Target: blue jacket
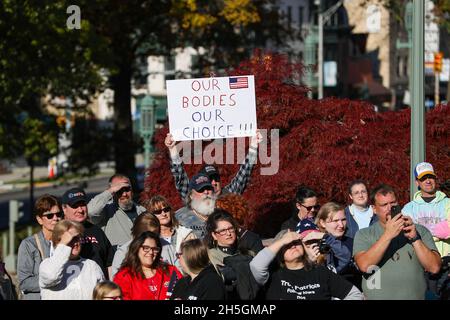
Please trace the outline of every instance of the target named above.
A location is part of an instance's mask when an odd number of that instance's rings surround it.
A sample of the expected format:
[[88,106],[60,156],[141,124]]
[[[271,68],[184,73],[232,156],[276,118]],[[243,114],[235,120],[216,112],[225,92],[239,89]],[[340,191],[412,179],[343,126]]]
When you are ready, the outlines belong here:
[[[349,207],[348,205],[345,209],[345,213],[347,221],[347,226],[345,234],[345,236],[353,239],[354,238],[356,233],[359,229],[359,227],[356,221],[350,211]],[[374,214],[373,214],[371,219],[369,225],[370,226],[376,222],[378,221],[378,217]]]
[[337,239],[330,234],[325,234],[324,239],[327,244],[332,248],[327,256],[327,265],[335,268],[337,273],[339,273],[347,267],[351,263],[352,255],[352,239],[343,236],[341,240]]

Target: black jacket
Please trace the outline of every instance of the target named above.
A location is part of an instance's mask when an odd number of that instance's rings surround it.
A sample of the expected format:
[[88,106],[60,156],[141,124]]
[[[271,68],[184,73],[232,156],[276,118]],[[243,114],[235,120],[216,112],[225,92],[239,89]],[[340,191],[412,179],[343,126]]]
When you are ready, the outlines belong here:
[[184,300],[225,300],[226,295],[225,288],[222,278],[217,273],[213,266],[211,265],[202,270],[191,282],[191,276],[185,276],[176,283],[175,287],[170,299],[175,300],[179,299]]

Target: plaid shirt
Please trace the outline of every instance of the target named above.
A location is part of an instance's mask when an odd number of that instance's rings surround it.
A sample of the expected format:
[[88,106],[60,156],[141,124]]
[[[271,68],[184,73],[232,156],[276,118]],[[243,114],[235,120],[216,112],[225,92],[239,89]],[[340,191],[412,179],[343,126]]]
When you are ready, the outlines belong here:
[[[222,190],[222,194],[233,193],[242,194],[244,191],[249,181],[254,164],[255,165],[257,158],[257,149],[253,148],[250,148],[244,162],[240,167],[237,173],[231,182],[226,186]],[[185,200],[188,193],[189,179],[184,168],[181,158],[179,157],[175,159],[171,159],[171,171],[175,181],[175,185],[182,199]]]

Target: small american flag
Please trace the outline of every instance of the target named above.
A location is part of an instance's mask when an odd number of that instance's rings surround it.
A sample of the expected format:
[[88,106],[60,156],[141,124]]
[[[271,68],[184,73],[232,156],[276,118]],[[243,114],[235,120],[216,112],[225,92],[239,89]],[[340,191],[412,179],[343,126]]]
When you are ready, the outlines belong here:
[[248,88],[248,77],[231,77],[233,78],[229,78],[229,83],[230,89],[237,89],[244,88]]

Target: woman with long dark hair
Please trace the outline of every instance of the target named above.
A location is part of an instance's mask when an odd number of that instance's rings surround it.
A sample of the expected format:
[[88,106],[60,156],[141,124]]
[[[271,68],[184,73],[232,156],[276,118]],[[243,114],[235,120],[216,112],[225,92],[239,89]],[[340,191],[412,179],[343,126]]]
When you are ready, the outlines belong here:
[[118,284],[122,290],[124,300],[165,300],[169,298],[175,284],[182,276],[180,272],[177,268],[162,261],[161,256],[161,242],[158,234],[147,231],[134,238],[129,247],[129,249],[119,271],[114,278],[114,282]]

